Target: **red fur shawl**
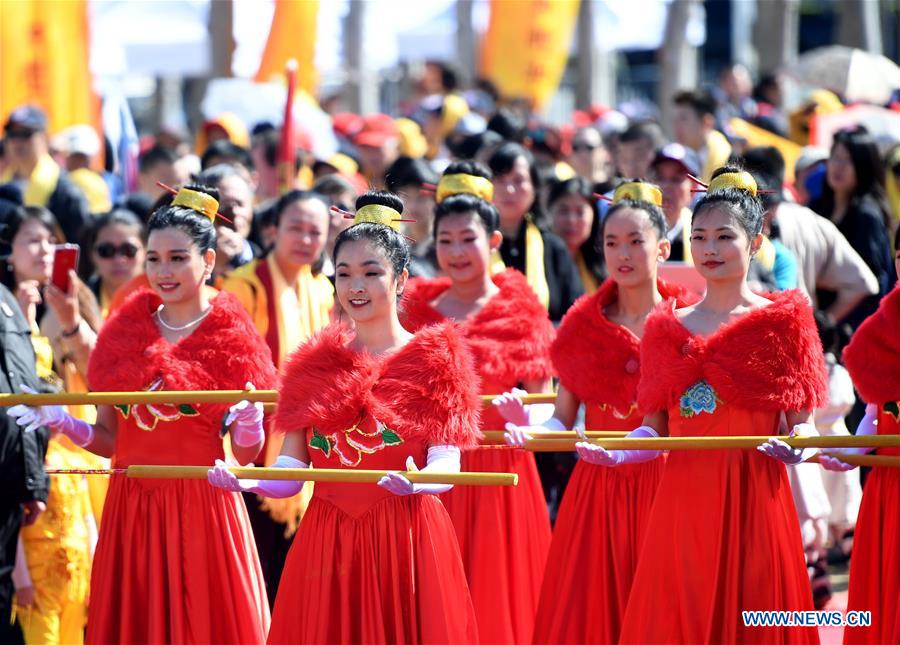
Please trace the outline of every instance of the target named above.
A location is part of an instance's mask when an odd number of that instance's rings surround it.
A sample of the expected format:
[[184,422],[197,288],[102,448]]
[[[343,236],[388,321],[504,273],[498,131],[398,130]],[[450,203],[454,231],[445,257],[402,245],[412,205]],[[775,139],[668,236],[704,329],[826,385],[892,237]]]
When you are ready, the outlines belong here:
[[[590,404],[610,405],[617,409],[627,409],[635,402],[640,374],[640,341],[630,330],[607,319],[602,310],[618,300],[618,284],[609,278],[595,293],[583,296],[577,300],[563,318],[551,350],[553,364],[560,377],[560,382],[582,402]],[[660,281],[657,288],[664,299],[674,298],[677,306],[685,306],[685,296],[683,288]]]
[[676,317],[671,305],[663,305],[647,318],[641,350],[642,365],[654,367],[644,370],[638,389],[638,404],[643,412],[653,412],[676,406],[683,393],[701,379],[710,384],[724,402],[742,407],[771,411],[809,410],[821,406],[827,398],[827,376],[823,351],[808,301],[798,290],[768,295],[774,304],[753,311],[723,326],[708,338],[692,335]]
[[[480,311],[458,323],[474,356],[476,368],[483,381],[498,384],[506,383],[512,386],[524,380],[549,378],[552,374],[549,350],[555,333],[545,308],[539,302],[522,274],[510,269],[496,275],[493,279],[499,290]],[[425,326],[446,321],[445,317],[430,304],[451,286],[450,278],[411,280],[406,287],[401,312],[401,320],[408,330],[415,331]]]
[[340,324],[331,324],[290,355],[284,370],[275,420],[276,427],[282,431],[299,431],[314,427],[326,434],[351,428],[366,412],[406,438],[419,437],[430,443],[469,447],[477,443],[480,436],[478,429],[481,404],[471,356],[454,327],[449,324],[427,328],[418,333],[401,349],[384,357],[376,357],[348,348],[353,332]]
[[153,291],[142,290],[129,298],[104,325],[89,360],[88,379],[91,389],[97,391],[139,391],[146,388],[159,377],[164,377],[164,390],[196,390],[243,389],[249,380],[258,389],[272,389],[276,382],[276,373],[270,351],[259,335],[243,308],[230,293],[220,292],[211,302],[212,310],[193,333],[172,345],[161,336],[151,315],[162,301]]
[[860,325],[843,353],[843,359],[858,391],[866,402],[879,404],[887,402],[900,400],[900,286],[897,286],[881,300],[878,310]]

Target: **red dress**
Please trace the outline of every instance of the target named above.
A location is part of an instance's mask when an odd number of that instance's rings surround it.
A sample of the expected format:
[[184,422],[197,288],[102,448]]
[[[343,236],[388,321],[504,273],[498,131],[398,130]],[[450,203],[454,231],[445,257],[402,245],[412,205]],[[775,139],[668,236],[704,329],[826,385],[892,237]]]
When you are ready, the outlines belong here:
[[[455,526],[477,616],[480,639],[487,643],[530,643],[551,532],[548,513],[533,453],[502,446],[476,448],[462,453],[462,471],[515,472],[519,475],[518,487],[457,487],[441,496]],[[548,378],[551,374],[549,351],[554,331],[546,313],[521,273],[508,269],[492,278],[500,289],[480,311],[460,322],[466,341],[472,350],[483,394],[497,394],[510,390],[524,380]],[[407,285],[401,314],[405,326],[412,331],[446,319],[430,304],[451,286],[450,279],[415,279]],[[491,406],[482,415],[482,429],[502,430],[505,423],[501,415]]]
[[[819,642],[816,628],[743,627],[742,610],[813,610],[813,604],[796,513],[784,465],[752,448],[670,452],[651,512],[621,631],[620,643],[666,643]],[[808,303],[798,291],[772,295],[773,303],[726,324],[709,337],[694,336],[666,306],[648,316],[641,348],[642,375],[637,392],[642,411],[667,410],[670,436],[777,435],[781,411],[814,409],[822,403],[827,390],[824,356]]]
[[[534,633],[534,643],[616,643],[648,517],[665,460],[657,459],[649,462],[609,468],[578,461],[560,505],[543,582]],[[615,281],[607,280],[596,293],[579,298],[563,319],[552,348],[552,359],[562,385],[586,405],[586,428],[593,430],[632,430],[640,425],[643,417],[637,411],[637,387],[640,376],[639,339],[629,330],[608,320],[602,310],[616,302],[618,289]],[[682,292],[660,281],[658,287],[664,298],[674,298]]]
[[[844,628],[844,643],[900,643],[900,468],[874,467],[866,480],[856,526],[850,570],[848,610],[871,610],[872,625],[867,628]],[[879,406],[877,434],[900,434],[900,287],[896,287],[881,301],[878,311],[860,325],[843,354],[845,363],[862,398]],[[879,455],[900,455],[900,448],[877,449]]]
[[[86,640],[90,643],[264,643],[270,619],[264,584],[244,502],[239,494],[215,489],[204,480],[130,479],[120,474],[111,477],[93,568]],[[105,324],[89,362],[89,384],[94,391],[242,389],[249,380],[259,389],[273,388],[276,379],[270,352],[239,303],[230,294],[220,293],[211,302],[212,310],[192,334],[172,345],[161,336],[151,316],[161,302],[153,292],[143,291],[130,298]],[[116,406],[119,415],[113,468],[139,464],[174,465],[211,465],[224,456],[220,429],[228,404]]]
[[[443,505],[435,495],[396,496],[373,484],[318,483],[287,558],[276,598],[269,643],[477,643],[477,628],[454,531]],[[353,333],[336,323],[323,330],[291,355],[285,371],[275,423],[280,430],[305,432],[312,467],[405,470],[407,457],[412,455],[420,468],[425,465],[428,445],[450,444],[467,446],[477,442],[479,401],[469,353],[452,327],[443,326],[422,331],[400,350],[379,358],[346,347]]]

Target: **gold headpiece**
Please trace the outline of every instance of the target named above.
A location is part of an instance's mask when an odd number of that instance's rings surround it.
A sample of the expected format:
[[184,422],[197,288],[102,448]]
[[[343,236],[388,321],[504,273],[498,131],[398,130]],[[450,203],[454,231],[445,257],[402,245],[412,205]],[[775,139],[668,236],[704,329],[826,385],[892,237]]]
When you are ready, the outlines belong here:
[[354,225],[361,223],[372,223],[387,226],[400,233],[400,223],[415,220],[402,219],[400,213],[396,210],[390,207],[378,204],[370,204],[359,208],[353,218]]
[[462,173],[457,173],[442,176],[437,186],[435,197],[437,203],[441,202],[448,197],[459,194],[469,194],[480,198],[491,203],[493,196],[493,183],[486,178],[474,175]]
[[709,194],[729,188],[732,188],[748,192],[756,198],[758,191],[757,183],[751,174],[745,171],[727,172],[719,175],[711,180],[707,189],[707,193]]
[[656,185],[646,182],[628,182],[617,187],[613,195],[612,202],[614,204],[626,199],[630,200],[647,202],[662,207],[662,192]]
[[205,193],[185,188],[179,189],[172,202],[172,205],[186,207],[198,212],[206,216],[213,222],[217,215],[219,204],[215,198]]

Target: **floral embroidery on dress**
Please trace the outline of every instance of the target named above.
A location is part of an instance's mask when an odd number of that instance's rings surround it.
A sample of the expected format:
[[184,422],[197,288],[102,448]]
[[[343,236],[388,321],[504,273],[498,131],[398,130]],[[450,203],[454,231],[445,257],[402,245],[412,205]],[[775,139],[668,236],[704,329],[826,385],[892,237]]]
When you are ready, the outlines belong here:
[[[141,429],[147,431],[153,431],[159,421],[174,421],[184,416],[198,416],[199,412],[190,404],[173,404],[155,403],[153,404],[119,404],[114,406],[122,414],[125,419],[132,416],[137,426]],[[163,390],[164,382],[160,376],[143,390],[150,392]]]
[[638,411],[637,403],[632,403],[630,407],[624,412],[620,411],[619,409],[608,404],[598,404],[597,406],[600,411],[605,412],[609,409],[616,419],[627,419]]
[[887,401],[883,406],[883,411],[891,416],[896,422],[900,422],[900,401]]
[[690,418],[696,415],[704,412],[712,414],[721,401],[712,386],[704,380],[700,380],[686,391],[681,397],[679,402],[681,417]]
[[364,411],[356,424],[348,429],[328,434],[323,434],[317,429],[313,428],[313,435],[309,442],[309,446],[322,451],[326,457],[330,457],[333,451],[338,457],[342,464],[349,467],[355,467],[361,462],[363,454],[372,454],[389,446],[403,443],[402,437],[369,414]]

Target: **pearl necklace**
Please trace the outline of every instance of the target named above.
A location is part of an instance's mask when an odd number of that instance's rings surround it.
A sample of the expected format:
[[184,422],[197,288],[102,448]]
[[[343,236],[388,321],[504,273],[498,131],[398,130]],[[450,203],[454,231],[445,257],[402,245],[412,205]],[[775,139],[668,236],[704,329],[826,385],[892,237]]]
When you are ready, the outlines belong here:
[[160,304],[155,313],[158,320],[165,328],[171,331],[182,331],[200,323],[208,316],[212,309],[212,307],[210,307],[199,317],[193,321],[181,326],[173,326],[165,322],[165,321],[162,317],[162,311],[164,308],[164,304]]

